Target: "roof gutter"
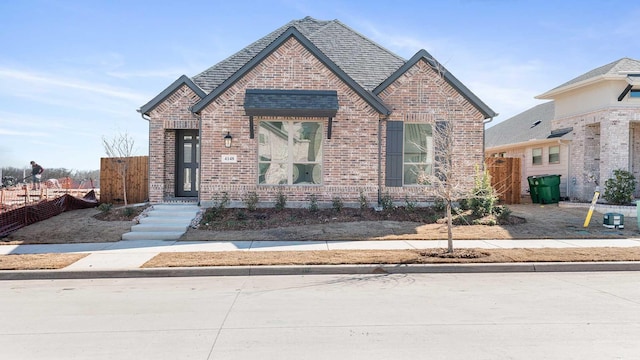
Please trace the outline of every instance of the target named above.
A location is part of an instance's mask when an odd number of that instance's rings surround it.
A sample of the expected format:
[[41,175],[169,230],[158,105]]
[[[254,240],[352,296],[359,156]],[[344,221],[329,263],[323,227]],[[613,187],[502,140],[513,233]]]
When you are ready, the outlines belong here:
[[142,119],[147,120],[145,121],[149,121],[151,120],[148,116],[147,114],[143,113],[142,112],[139,108],[138,110],[135,110],[141,115]]
[[[143,119],[149,122],[148,131],[148,139],[147,143],[148,145],[148,149],[147,153],[151,155],[151,126],[150,122],[151,118],[146,114],[141,111],[141,109],[138,109],[137,112],[139,112],[142,118]],[[151,166],[147,166],[147,183],[148,189],[151,189]]]
[[[485,142],[486,141],[485,136],[486,138],[485,129],[485,125],[492,121],[493,121],[493,117],[490,117],[490,118],[483,120],[483,130],[482,135],[483,133],[482,142],[482,148],[483,164],[483,168],[486,161],[486,157]],[[496,116],[498,115],[497,113]]]

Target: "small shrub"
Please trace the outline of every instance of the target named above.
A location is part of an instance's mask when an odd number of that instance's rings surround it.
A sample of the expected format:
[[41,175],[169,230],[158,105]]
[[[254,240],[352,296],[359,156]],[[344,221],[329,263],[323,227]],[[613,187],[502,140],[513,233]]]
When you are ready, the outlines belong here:
[[244,211],[240,210],[236,213],[236,219],[240,221],[243,221],[248,219],[248,215]]
[[360,208],[361,210],[365,210],[369,207],[368,200],[363,190],[360,190],[359,193],[359,202]]
[[319,209],[317,198],[318,197],[314,194],[311,194],[309,197],[309,203],[310,201],[309,208],[308,208],[310,212],[317,212]]
[[468,200],[469,202],[469,207],[475,216],[482,217],[488,215],[493,214],[495,205],[499,199],[491,185],[491,181],[489,173],[486,170],[481,172],[477,171],[474,187],[471,192],[471,195]]
[[337,197],[337,196],[332,199],[332,206],[334,211],[339,212],[341,211],[344,206],[343,202],[340,197]]
[[470,200],[465,198],[464,199],[460,199],[458,202],[460,210],[464,211],[469,210],[470,210]]
[[440,198],[436,198],[433,204],[433,207],[434,211],[441,213],[443,213],[446,209],[446,203],[444,199]]
[[113,204],[109,203],[102,203],[98,206],[98,210],[99,210],[104,213],[110,212],[113,206]]
[[393,204],[393,200],[389,193],[388,192],[381,197],[381,205],[383,209],[383,210],[388,211],[393,210],[394,206]]
[[123,215],[127,217],[131,217],[135,212],[135,209],[131,207],[125,207],[122,211]]
[[229,205],[230,201],[229,197],[227,192],[222,192],[221,197],[216,207],[217,207],[219,211],[223,211]]
[[204,214],[201,222],[204,223],[209,223],[215,220],[220,217],[221,217],[221,212],[218,207],[213,207],[207,209]]
[[504,206],[500,205],[502,206],[496,206],[494,209],[494,213],[498,219],[499,222],[507,222],[512,212],[508,207]]
[[252,191],[253,192],[249,192],[244,196],[243,200],[245,204],[247,209],[250,211],[254,211],[257,209],[257,205],[259,201],[259,198],[257,193]]
[[417,202],[411,199],[407,196],[405,196],[405,207],[408,212],[413,212],[416,210],[417,206]]
[[277,194],[276,197],[275,205],[275,209],[279,211],[283,210],[286,208],[287,196],[283,193],[282,189],[279,189]]
[[618,205],[622,205],[630,203],[633,201],[633,196],[636,186],[636,180],[632,173],[621,169],[614,170],[614,177],[605,181],[605,189],[603,197],[610,203]]

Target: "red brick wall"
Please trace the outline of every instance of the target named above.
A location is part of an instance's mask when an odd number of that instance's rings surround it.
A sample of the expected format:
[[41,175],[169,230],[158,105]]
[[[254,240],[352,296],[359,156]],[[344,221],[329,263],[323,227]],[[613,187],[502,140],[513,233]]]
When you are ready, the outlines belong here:
[[200,100],[199,96],[185,85],[176,91],[150,112],[149,152],[150,160],[150,176],[149,197],[151,202],[162,202],[165,198],[175,196],[175,129],[198,129],[198,118],[189,111],[190,107]]
[[[219,199],[222,192],[227,192],[232,201],[241,201],[248,191],[257,191],[261,201],[274,201],[279,190],[286,194],[289,202],[308,202],[309,195],[315,194],[320,202],[329,202],[337,195],[346,203],[357,203],[360,191],[364,192],[370,203],[377,202],[378,184],[379,130],[383,142],[380,146],[382,158],[382,192],[388,191],[398,201],[403,201],[406,195],[417,201],[427,201],[424,187],[384,188],[385,125],[376,111],[294,39],[290,39],[221,95],[202,110],[201,149],[202,153],[200,168],[201,180],[200,197],[204,204]],[[245,89],[286,89],[337,90],[340,109],[333,121],[332,138],[326,139],[328,118],[306,119],[323,122],[323,185],[285,186],[257,185],[258,131],[259,117],[254,118],[255,139],[249,139],[249,117],[245,115],[243,104]],[[442,80],[425,62],[420,62],[387,88],[380,96],[393,111],[390,120],[432,123],[443,116],[442,104],[448,99],[456,104],[448,108],[457,110],[454,119],[457,137],[455,144],[461,160],[455,160],[459,174],[472,180],[475,171],[474,164],[482,163],[482,115],[448,85],[438,85]],[[198,128],[197,118],[187,109],[200,99],[185,86],[166,100],[151,113],[150,142],[151,177],[150,198],[153,203],[173,195],[175,132],[166,130],[178,128]],[[237,163],[221,163],[222,154],[237,154]],[[228,131],[233,137],[233,146],[229,149],[224,147],[223,137]],[[288,120],[293,118],[264,118]]]
[[[427,123],[433,126],[437,120],[451,121],[454,125],[453,132],[454,136],[452,169],[456,178],[463,181],[462,185],[471,189],[477,166],[481,166],[483,159],[483,115],[447,83],[440,72],[435,70],[423,60],[417,63],[383,91],[379,96],[393,111],[389,118],[391,120],[415,123]],[[384,188],[382,192],[389,192],[393,197],[402,200],[407,192],[417,194],[414,196],[431,196],[432,193],[428,187],[415,186],[400,188]],[[383,140],[383,149],[387,145]]]

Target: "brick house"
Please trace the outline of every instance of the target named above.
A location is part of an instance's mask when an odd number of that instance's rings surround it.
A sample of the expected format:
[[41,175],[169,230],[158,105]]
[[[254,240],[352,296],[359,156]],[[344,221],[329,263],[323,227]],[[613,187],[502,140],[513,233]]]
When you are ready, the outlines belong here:
[[[606,180],[612,177],[614,169],[622,169],[632,172],[636,179],[640,178],[640,61],[628,58],[623,58],[592,70],[536,97],[538,99],[553,100],[536,106],[485,130],[485,156],[518,157],[522,158],[522,190],[528,190],[527,177],[532,175],[561,174],[560,196],[583,201],[591,199],[597,183],[602,189]],[[640,186],[634,195],[640,198]]]
[[322,21],[308,17],[292,21],[203,72],[191,78],[184,75],[138,110],[149,123],[150,191],[149,196],[152,203],[172,201],[197,201],[203,206],[210,206],[225,192],[235,206],[242,206],[245,195],[255,191],[262,204],[272,203],[279,192],[285,193],[289,206],[304,206],[314,194],[320,204],[329,204],[334,197],[339,197],[347,206],[357,204],[362,193],[372,204],[387,194],[396,201],[428,201],[433,196],[428,186],[418,184],[418,174],[432,173],[437,166],[432,129],[438,121],[448,121],[455,130],[454,152],[466,161],[454,161],[455,173],[472,184],[476,166],[483,163],[483,122],[497,115],[423,49],[408,60],[403,59],[337,21]]

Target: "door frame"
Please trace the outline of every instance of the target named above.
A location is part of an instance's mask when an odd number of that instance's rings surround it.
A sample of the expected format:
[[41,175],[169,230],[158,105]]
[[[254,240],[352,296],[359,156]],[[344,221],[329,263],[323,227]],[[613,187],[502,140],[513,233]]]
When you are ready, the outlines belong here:
[[[199,164],[198,160],[200,156],[199,151],[199,131],[192,129],[184,130],[176,130],[175,177],[175,197],[198,197],[199,178]],[[195,160],[185,164],[185,136],[190,136],[192,136],[191,142],[191,150],[190,159]],[[185,169],[190,169],[192,174],[190,184],[191,190],[185,191],[183,186],[184,182]]]

